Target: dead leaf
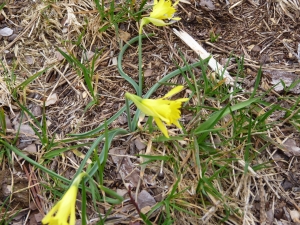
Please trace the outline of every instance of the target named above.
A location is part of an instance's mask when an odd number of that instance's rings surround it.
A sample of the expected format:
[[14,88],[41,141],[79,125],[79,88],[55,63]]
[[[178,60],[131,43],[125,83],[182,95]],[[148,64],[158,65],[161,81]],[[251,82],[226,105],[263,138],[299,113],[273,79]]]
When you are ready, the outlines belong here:
[[42,115],[42,110],[41,106],[37,105],[34,105],[32,108],[32,114],[36,117],[38,117]]
[[126,150],[124,149],[117,148],[113,148],[109,151],[113,154],[115,154],[112,157],[113,162],[116,163],[117,167],[120,168],[119,173],[121,176],[125,181],[129,181],[133,187],[136,187],[140,178],[139,175],[139,169],[132,163],[128,157],[115,156],[118,155],[122,155],[126,154]]
[[149,69],[147,69],[146,71],[145,69],[144,76],[144,77],[148,77],[152,76],[153,70]]
[[49,96],[48,97],[45,103],[45,107],[46,106],[52,105],[56,103],[58,99],[58,95],[55,93],[54,93]]
[[[113,154],[112,157],[113,162],[116,164],[117,168],[120,168],[119,171],[120,176],[126,181],[129,182],[132,187],[136,187],[139,181],[140,177],[140,170],[136,165],[132,163],[129,157],[123,156],[122,155],[126,154],[126,150],[117,147],[111,149],[109,152]],[[144,174],[144,182],[150,185],[155,185],[156,183],[155,179],[153,179],[154,176],[146,174],[145,176]]]
[[[64,56],[58,51],[55,52],[55,57],[56,57],[58,61],[60,61],[64,59]],[[60,50],[66,53],[67,53],[67,50],[64,48],[60,48]]]
[[12,124],[8,116],[6,115],[5,115],[6,129],[13,129],[12,126]]
[[20,133],[28,134],[30,135],[34,135],[35,133],[33,129],[31,128],[32,127],[26,124],[21,124],[19,128],[19,123],[16,123],[15,127],[15,131],[16,130],[20,129]]
[[296,210],[291,210],[290,212],[291,220],[292,218],[293,222],[295,222],[299,223],[300,222],[299,217],[300,219],[300,213]]
[[156,204],[156,202],[153,196],[149,194],[146,190],[142,190],[138,195],[138,199],[137,200],[138,206],[140,209],[144,209],[145,207],[149,207],[150,205],[150,207]]
[[34,216],[36,220],[36,222],[41,222],[44,216],[40,213],[36,213],[38,214],[34,214]]
[[211,0],[200,0],[200,5],[204,7],[206,7],[210,10],[214,10],[215,8],[215,6]]
[[119,35],[119,36],[123,41],[127,42],[131,36],[130,33],[129,33],[125,31],[120,30]]
[[[273,89],[277,92],[283,91],[284,89],[284,87],[282,83],[280,82],[284,82],[285,87],[290,87],[292,83],[298,80],[299,80],[299,75],[295,74],[295,73],[283,71],[271,70],[264,70],[264,73],[267,73],[271,78],[271,83],[272,85],[276,85]],[[300,93],[300,83],[298,83],[295,87],[290,90],[291,93],[298,94]]]
[[93,57],[95,54],[93,51],[89,51],[85,53],[87,54],[85,56],[88,61],[90,61]]
[[270,209],[267,211],[266,210],[266,215],[268,223],[266,224],[273,224],[274,218],[274,211],[272,208]]
[[125,189],[117,189],[116,192],[117,194],[123,197],[129,192]]
[[30,154],[34,154],[37,153],[37,149],[35,144],[31,144],[29,145],[22,150],[25,151]]
[[293,139],[290,138],[286,140],[283,144],[289,152],[284,152],[286,155],[290,157],[291,156],[300,156],[300,148],[296,145],[296,141]]
[[61,25],[65,26],[76,25],[80,27],[82,27],[82,26],[78,21],[76,17],[72,8],[67,6],[66,5],[67,13],[67,19],[63,22],[65,23]]
[[143,143],[140,138],[136,138],[134,141],[136,148],[140,151],[145,149],[146,148],[146,144]]
[[127,116],[123,115],[121,115],[122,116],[119,116],[118,121],[121,125],[125,125],[123,124],[127,123]]

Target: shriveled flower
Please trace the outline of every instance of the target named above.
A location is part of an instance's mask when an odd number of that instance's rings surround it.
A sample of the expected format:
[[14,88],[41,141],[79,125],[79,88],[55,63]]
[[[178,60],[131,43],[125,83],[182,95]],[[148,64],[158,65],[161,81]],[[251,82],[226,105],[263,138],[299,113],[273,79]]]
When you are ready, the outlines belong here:
[[60,201],[56,203],[56,204],[48,213],[42,220],[42,224],[57,225],[75,225],[76,220],[75,209],[76,198],[78,190],[78,187],[82,179],[85,175],[85,173],[80,173],[74,180],[71,186]]
[[150,23],[150,22],[157,26],[165,26],[171,24],[170,22],[168,23],[164,22],[165,19],[172,20],[170,19],[177,21],[181,19],[178,17],[174,17],[174,13],[176,12],[175,6],[178,4],[179,0],[177,0],[172,6],[172,1],[170,0],[154,0],[154,2],[153,11],[151,12],[149,17],[144,17],[142,18],[139,32],[141,35],[142,31],[142,27],[145,25]]
[[153,117],[158,127],[167,138],[169,138],[168,134],[167,129],[163,122],[169,125],[173,124],[179,128],[181,127],[178,121],[181,116],[180,108],[182,103],[188,101],[188,98],[182,98],[175,100],[168,100],[166,99],[180,92],[183,88],[183,86],[177,86],[167,93],[164,97],[157,99],[144,99],[136,95],[128,93],[125,94],[126,98],[127,98],[133,101],[137,107],[139,109],[145,114]]

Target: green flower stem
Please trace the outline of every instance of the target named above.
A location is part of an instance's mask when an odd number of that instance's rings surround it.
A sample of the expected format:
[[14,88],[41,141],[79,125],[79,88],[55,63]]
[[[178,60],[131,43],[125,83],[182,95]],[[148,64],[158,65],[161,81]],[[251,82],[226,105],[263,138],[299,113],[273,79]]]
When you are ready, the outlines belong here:
[[117,64],[118,70],[121,76],[132,85],[138,95],[139,89],[139,85],[129,76],[125,73],[122,67],[122,62],[123,56],[125,52],[128,48],[129,47],[134,43],[140,39],[138,38],[142,38],[151,37],[155,35],[152,33],[145,35],[140,35],[131,39],[131,40],[127,42],[121,50],[118,57],[118,62]]
[[142,60],[142,36],[143,35],[139,34],[138,52],[138,67],[139,83],[139,90],[137,94],[138,94],[138,96],[142,97],[143,85],[144,78],[143,80],[143,78],[142,63],[143,65]]
[[129,103],[129,100],[126,98],[125,97],[126,108],[127,120],[130,133],[131,132],[133,132],[132,127],[131,120],[130,107],[131,102],[132,104],[131,100]]

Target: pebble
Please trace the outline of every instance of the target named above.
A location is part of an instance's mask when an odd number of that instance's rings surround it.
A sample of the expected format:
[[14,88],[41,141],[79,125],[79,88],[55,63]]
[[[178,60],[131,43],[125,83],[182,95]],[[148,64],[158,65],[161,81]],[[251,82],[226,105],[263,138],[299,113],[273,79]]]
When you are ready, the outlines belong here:
[[19,35],[16,34],[14,34],[8,37],[8,41],[11,42]]

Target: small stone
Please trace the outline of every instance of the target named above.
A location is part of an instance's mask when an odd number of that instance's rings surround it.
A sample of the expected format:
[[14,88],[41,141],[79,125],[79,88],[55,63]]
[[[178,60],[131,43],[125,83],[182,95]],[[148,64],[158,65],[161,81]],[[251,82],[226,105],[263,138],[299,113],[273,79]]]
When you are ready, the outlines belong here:
[[30,154],[34,154],[37,153],[37,149],[35,144],[31,144],[29,145],[22,150],[25,151]]
[[7,53],[5,56],[5,57],[7,60],[10,59],[15,58],[15,55],[12,53]]
[[153,70],[149,69],[147,69],[144,73],[144,77],[148,77],[152,76]]
[[256,45],[250,50],[253,52],[260,52],[261,50],[261,48],[257,45]]
[[35,105],[32,109],[32,114],[36,117],[38,117],[42,115],[42,110],[41,106],[37,105]]
[[290,215],[293,221],[297,223],[299,223],[300,222],[299,217],[300,219],[300,213],[296,210],[291,210],[290,213]]
[[88,95],[86,91],[85,90],[82,94],[82,98],[85,99],[87,96]]
[[28,55],[29,56],[25,56],[25,59],[28,65],[30,65],[34,64],[34,58],[33,57]]
[[3,36],[9,36],[13,34],[13,30],[11,28],[7,27],[6,27],[2,29],[0,29],[0,35]]

